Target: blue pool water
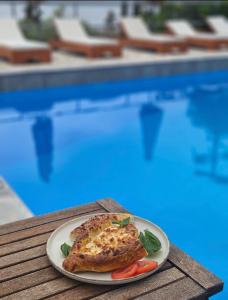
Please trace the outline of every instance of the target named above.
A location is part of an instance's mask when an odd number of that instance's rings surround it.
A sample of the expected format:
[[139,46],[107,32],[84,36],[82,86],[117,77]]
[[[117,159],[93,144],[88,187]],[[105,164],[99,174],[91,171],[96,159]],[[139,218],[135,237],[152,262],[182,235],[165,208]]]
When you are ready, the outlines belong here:
[[[153,79],[147,79],[76,86],[72,87],[0,94],[0,167],[1,173],[36,215],[72,206],[108,196],[115,198],[134,213],[149,219],[160,225],[165,230],[172,241],[226,281],[228,277],[228,111],[228,72],[218,72],[209,74],[205,73]],[[214,298],[228,299],[227,291]]]

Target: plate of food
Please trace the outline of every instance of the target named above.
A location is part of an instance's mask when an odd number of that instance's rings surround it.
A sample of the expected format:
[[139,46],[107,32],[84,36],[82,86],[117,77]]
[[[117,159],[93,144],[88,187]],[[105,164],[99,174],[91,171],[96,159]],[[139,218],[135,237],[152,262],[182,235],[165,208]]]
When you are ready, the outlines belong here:
[[71,278],[79,281],[96,284],[108,285],[123,284],[138,280],[148,276],[157,271],[164,264],[168,257],[170,245],[167,237],[161,228],[147,220],[139,217],[124,213],[102,213],[100,214],[86,215],[71,220],[65,223],[55,230],[48,239],[46,249],[48,257],[51,263],[58,271]]

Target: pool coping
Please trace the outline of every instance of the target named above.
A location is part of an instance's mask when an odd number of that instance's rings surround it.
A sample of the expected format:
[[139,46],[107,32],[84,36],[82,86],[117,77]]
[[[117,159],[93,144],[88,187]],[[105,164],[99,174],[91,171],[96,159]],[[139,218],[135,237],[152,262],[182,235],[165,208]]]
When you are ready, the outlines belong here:
[[1,206],[0,213],[0,225],[27,218],[34,216],[34,215],[31,211],[21,199],[9,185],[4,178],[0,176],[0,208]]
[[33,69],[0,71],[0,91],[5,92],[37,88],[56,87],[99,82],[117,80],[127,80],[139,78],[143,78],[193,73],[194,72],[215,71],[228,69],[228,53],[218,52],[220,53],[213,53],[204,57],[202,55],[185,57],[183,55],[178,57],[170,57],[158,58],[152,61],[150,60],[137,61],[105,62],[101,64],[97,63],[89,64],[81,66],[63,67],[65,66],[52,68],[54,67],[45,66],[42,68]]

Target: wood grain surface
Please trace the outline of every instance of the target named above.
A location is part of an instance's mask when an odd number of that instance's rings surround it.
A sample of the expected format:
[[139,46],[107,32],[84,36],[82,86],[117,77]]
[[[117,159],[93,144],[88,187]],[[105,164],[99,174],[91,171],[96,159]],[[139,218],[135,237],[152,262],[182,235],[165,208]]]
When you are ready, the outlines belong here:
[[0,226],[0,298],[9,300],[20,299],[26,300],[37,299],[69,299],[73,300],[88,299],[106,300],[116,299],[120,300],[131,299],[140,299],[144,300],[149,299],[160,300],[167,299],[171,300],[182,299],[206,299],[210,296],[222,290],[224,284],[221,280],[175,246],[172,244],[169,259],[165,265],[155,274],[145,279],[123,286],[99,286],[88,284],[78,282],[65,277],[54,269],[51,265],[46,255],[46,242],[51,233],[59,226],[67,221],[79,216],[96,213],[109,212],[127,212],[126,209],[111,198],[107,198],[85,205],[71,208],[42,216],[35,217]]

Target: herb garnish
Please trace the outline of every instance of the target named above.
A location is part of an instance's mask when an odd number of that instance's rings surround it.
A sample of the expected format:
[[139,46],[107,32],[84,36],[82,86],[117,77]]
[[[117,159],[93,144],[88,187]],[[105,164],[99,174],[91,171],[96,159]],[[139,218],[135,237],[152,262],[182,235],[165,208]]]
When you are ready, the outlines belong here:
[[71,246],[66,243],[63,243],[60,248],[61,248],[62,253],[65,257],[68,256],[71,248]]
[[121,227],[123,227],[129,224],[130,220],[130,217],[126,218],[120,221],[112,221],[113,224],[116,224],[120,226]]
[[148,229],[144,230],[144,235],[141,231],[139,235],[139,239],[142,244],[146,250],[148,254],[148,256],[152,256],[153,254],[161,249],[161,243],[159,239],[151,232]]

